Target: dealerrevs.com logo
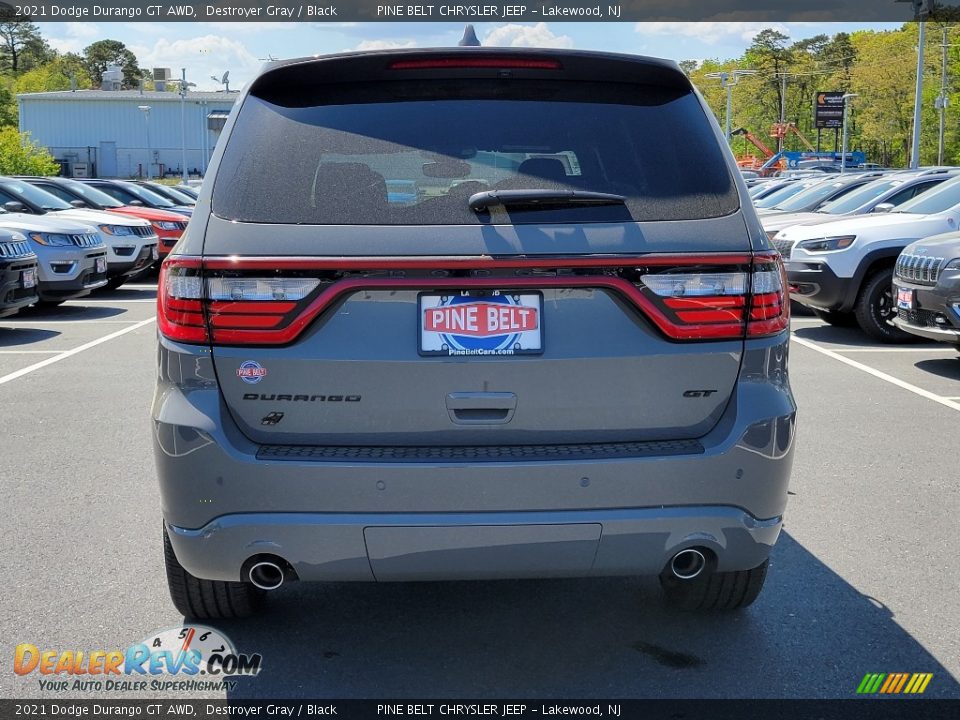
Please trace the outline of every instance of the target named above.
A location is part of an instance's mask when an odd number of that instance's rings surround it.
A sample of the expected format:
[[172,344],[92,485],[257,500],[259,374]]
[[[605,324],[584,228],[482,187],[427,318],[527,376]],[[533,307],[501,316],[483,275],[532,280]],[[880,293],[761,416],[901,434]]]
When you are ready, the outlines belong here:
[[[38,676],[41,690],[54,692],[77,691],[103,691],[114,692],[156,690],[160,691],[233,689],[237,683],[229,678],[257,675],[261,671],[262,655],[239,653],[232,642],[220,631],[201,625],[185,625],[161,630],[123,650],[66,650],[42,649],[32,643],[22,643],[16,646],[14,656],[14,673],[19,676]],[[177,680],[161,679],[161,676],[176,676]]]

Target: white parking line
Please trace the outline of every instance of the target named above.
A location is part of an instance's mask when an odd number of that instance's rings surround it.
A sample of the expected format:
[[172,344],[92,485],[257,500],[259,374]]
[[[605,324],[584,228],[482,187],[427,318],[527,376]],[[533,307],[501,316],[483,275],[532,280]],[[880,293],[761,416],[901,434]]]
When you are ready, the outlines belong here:
[[66,351],[4,376],[0,377],[0,385],[4,384],[28,374],[34,371],[50,365],[121,336],[155,321],[155,318],[149,318],[82,345],[70,350]]
[[49,320],[39,320],[23,319],[22,323],[12,322],[0,322],[0,327],[15,329],[27,329],[33,325],[67,324],[71,325],[86,324],[132,324],[138,322],[134,320],[99,319]]
[[844,353],[932,353],[942,352],[952,354],[956,352],[952,347],[925,347],[921,348],[838,348],[834,349],[835,352]]
[[950,399],[937,395],[917,386],[911,384],[842,355],[837,352],[822,347],[810,341],[793,335],[792,341],[864,372],[920,396],[938,403],[954,410],[960,411],[960,403]]
[[72,306],[80,306],[92,304],[111,304],[134,303],[147,303],[156,304],[156,299],[142,299],[110,300],[95,299],[93,300],[82,300],[68,302]]
[[34,354],[57,354],[66,351],[62,350],[0,350],[0,355]]

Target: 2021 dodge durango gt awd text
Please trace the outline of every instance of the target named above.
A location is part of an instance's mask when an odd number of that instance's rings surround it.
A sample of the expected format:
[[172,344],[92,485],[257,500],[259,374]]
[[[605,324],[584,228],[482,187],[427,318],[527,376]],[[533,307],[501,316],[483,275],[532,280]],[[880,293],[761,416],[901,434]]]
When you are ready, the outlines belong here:
[[716,123],[683,73],[669,61],[598,53],[467,48],[351,54],[276,63],[251,83],[228,121],[186,234],[162,267],[159,298],[159,379],[152,411],[169,586],[175,606],[190,618],[231,617],[253,613],[267,591],[289,581],[396,581],[659,574],[668,600],[683,607],[732,609],[749,605],[760,592],[785,509],[794,440],[795,406],[788,380],[788,309],[781,260],[766,238]]

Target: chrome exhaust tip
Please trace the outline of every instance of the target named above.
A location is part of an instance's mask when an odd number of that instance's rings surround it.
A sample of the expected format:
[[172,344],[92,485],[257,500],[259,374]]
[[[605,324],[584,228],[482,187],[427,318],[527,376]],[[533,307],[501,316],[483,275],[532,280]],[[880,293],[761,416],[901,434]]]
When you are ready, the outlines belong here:
[[704,555],[701,551],[694,548],[689,548],[679,552],[673,556],[670,562],[670,570],[675,577],[682,580],[690,580],[698,576],[703,571],[706,566],[706,559]]
[[260,561],[251,566],[248,574],[248,578],[251,583],[258,588],[269,591],[279,588],[283,583],[285,579],[283,569],[276,563],[269,561]]

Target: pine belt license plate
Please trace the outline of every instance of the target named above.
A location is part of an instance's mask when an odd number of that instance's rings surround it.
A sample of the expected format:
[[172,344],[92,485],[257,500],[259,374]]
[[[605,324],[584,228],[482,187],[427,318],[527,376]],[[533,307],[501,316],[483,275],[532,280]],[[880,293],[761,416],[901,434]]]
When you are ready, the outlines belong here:
[[902,309],[913,310],[913,290],[906,288],[899,288],[897,296],[897,307]]
[[25,290],[36,286],[37,282],[36,269],[29,269],[22,272],[22,285]]
[[106,257],[101,256],[96,258],[95,263],[95,273],[100,274],[105,273],[107,269],[107,262]]
[[513,292],[493,290],[477,291],[452,291],[445,293],[422,293],[418,296],[419,354],[431,356],[504,356],[543,353],[543,300],[540,292]]

